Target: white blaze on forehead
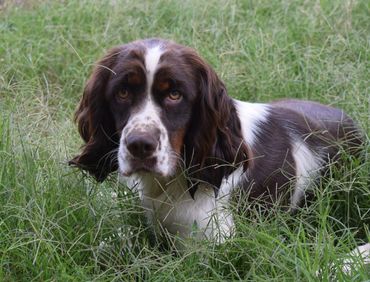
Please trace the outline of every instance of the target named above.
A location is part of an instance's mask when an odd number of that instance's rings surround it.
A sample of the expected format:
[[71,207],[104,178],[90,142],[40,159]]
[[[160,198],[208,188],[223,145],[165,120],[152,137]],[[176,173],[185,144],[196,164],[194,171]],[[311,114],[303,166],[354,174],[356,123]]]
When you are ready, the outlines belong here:
[[159,61],[161,56],[163,52],[160,45],[157,45],[148,49],[147,50],[145,56],[145,65],[147,73],[147,81],[148,91],[150,94],[150,90],[153,82],[155,72],[158,66]]
[[132,112],[125,129],[123,130],[119,149],[119,166],[122,173],[125,174],[135,173],[131,167],[130,160],[132,157],[125,144],[126,137],[136,131],[152,132],[154,128],[160,132],[158,145],[153,155],[157,161],[156,165],[153,167],[153,171],[161,175],[166,176],[172,175],[175,171],[177,159],[171,154],[172,150],[167,131],[161,120],[161,109],[155,102],[152,96],[151,90],[153,83],[155,73],[158,68],[160,58],[163,52],[160,45],[155,46],[147,49],[144,57],[147,80],[147,92],[144,98],[139,105],[135,107]]
[[153,82],[155,72],[158,67],[159,60],[163,52],[160,45],[156,45],[147,49],[144,57],[147,79],[147,95],[140,109],[137,113],[135,117],[131,117],[138,121],[138,123],[142,124],[146,124],[151,121],[159,122],[159,111],[158,107],[154,104],[151,93],[151,89]]
[[154,103],[152,96],[151,90],[154,78],[155,71],[157,70],[160,58],[163,52],[160,45],[156,45],[156,46],[148,48],[145,55],[145,64],[147,75],[147,95],[143,104],[136,118],[139,120],[139,123],[144,124],[148,123],[150,121],[160,122],[159,115],[159,109]]

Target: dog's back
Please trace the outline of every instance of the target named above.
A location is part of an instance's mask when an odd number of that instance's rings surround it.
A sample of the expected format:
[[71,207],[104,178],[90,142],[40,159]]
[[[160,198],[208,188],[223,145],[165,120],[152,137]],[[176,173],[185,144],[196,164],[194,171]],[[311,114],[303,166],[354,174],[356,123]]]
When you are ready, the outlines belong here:
[[[315,102],[289,99],[277,101],[266,105],[264,109],[264,119],[258,122],[258,131],[253,144],[247,144],[250,150],[246,180],[243,186],[251,199],[258,199],[268,204],[279,199],[287,199],[288,196],[291,207],[297,207],[301,202],[306,190],[312,188],[312,182],[315,182],[324,171],[327,164],[340,158],[342,150],[355,156],[359,154],[363,140],[359,129],[353,120],[341,110]],[[293,183],[294,189],[289,189]],[[243,125],[243,116],[240,121]]]
[[343,110],[311,101],[289,99],[276,101],[277,102],[271,103],[276,107],[287,109],[293,111],[307,119],[308,125],[311,124],[319,129],[327,130],[333,140],[329,140],[335,142],[349,152],[356,155],[360,152],[360,149],[364,141],[361,131],[353,119],[348,116]]

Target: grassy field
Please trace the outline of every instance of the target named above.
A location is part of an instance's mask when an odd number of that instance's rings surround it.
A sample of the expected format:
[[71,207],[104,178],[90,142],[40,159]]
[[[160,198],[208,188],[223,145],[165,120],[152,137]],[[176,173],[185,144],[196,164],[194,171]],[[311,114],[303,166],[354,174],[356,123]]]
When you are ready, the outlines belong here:
[[[85,1],[5,1],[0,7],[0,281],[126,281],[143,280],[162,281],[241,280],[264,281],[317,281],[316,271],[322,267],[322,281],[334,279],[360,281],[370,279],[370,267],[363,266],[348,276],[340,271],[340,262],[355,245],[370,241],[370,198],[369,175],[370,167],[369,126],[370,104],[369,86],[370,70],[370,4],[367,0],[351,1],[258,1],[251,0],[199,1],[195,0],[173,1],[169,0],[143,1]],[[250,101],[265,101],[285,97],[311,99],[345,109],[364,128],[366,142],[364,163],[350,158],[347,166],[337,169],[333,168],[326,179],[317,187],[316,200],[293,217],[276,209],[271,216],[263,216],[254,208],[247,215],[236,215],[238,235],[219,247],[208,243],[188,242],[186,251],[177,255],[149,243],[149,231],[135,195],[117,182],[115,175],[101,185],[66,165],[67,161],[78,152],[82,142],[73,123],[73,113],[92,65],[109,47],[144,37],[163,37],[194,47],[214,67],[225,82],[231,96]],[[119,197],[112,199],[111,192],[117,193]]]

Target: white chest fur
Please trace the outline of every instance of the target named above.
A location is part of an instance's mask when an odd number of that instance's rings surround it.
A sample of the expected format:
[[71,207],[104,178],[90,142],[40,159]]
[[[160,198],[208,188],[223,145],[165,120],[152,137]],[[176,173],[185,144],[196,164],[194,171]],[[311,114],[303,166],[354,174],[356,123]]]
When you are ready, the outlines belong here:
[[229,177],[222,182],[217,199],[213,190],[210,186],[200,184],[195,194],[193,199],[188,191],[187,183],[184,176],[181,175],[167,183],[154,178],[150,175],[140,175],[140,177],[132,177],[127,181],[130,186],[134,185],[137,187],[149,224],[153,226],[156,232],[168,231],[170,234],[177,235],[183,238],[193,237],[210,239],[219,243],[232,236],[234,232],[234,224],[232,215],[229,209],[229,201],[231,190],[236,184],[233,179],[241,179],[240,175],[241,169],[238,169]]

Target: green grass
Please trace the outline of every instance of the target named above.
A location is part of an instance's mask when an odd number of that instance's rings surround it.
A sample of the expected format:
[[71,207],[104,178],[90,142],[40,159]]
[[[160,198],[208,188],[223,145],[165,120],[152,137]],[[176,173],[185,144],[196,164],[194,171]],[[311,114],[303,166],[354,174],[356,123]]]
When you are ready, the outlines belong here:
[[[370,5],[368,1],[252,1],[191,1],[156,0],[152,1],[30,1],[17,5],[4,1],[0,14],[0,281],[100,281],[149,279],[155,281],[192,280],[313,281],[317,270],[323,266],[323,279],[363,281],[370,278],[370,268],[362,267],[349,276],[325,266],[342,259],[358,244],[369,241],[370,205],[369,173],[370,169],[369,146],[370,123],[369,66]],[[149,242],[149,232],[137,203],[137,197],[116,181],[115,176],[103,184],[97,184],[89,178],[67,166],[67,160],[77,153],[82,142],[72,121],[73,113],[81,95],[84,83],[95,61],[110,47],[144,37],[164,37],[195,48],[215,68],[227,85],[231,96],[250,101],[265,101],[285,97],[311,99],[342,108],[358,121],[365,133],[366,142],[364,163],[350,158],[347,166],[333,170],[317,189],[315,201],[294,217],[276,209],[272,216],[262,216],[255,207],[243,215],[237,215],[237,236],[220,246],[204,243],[190,242],[183,253],[175,255]],[[110,238],[105,248],[98,248],[103,238]],[[110,195],[115,190],[119,200],[112,201]]]

